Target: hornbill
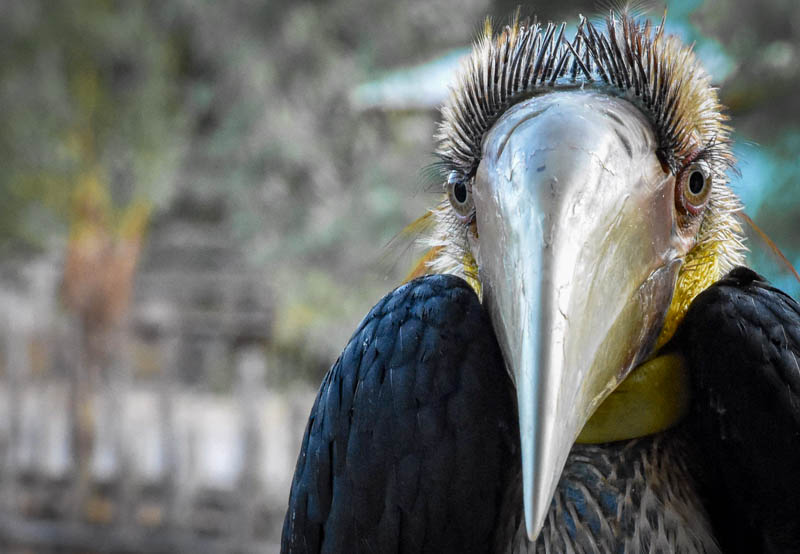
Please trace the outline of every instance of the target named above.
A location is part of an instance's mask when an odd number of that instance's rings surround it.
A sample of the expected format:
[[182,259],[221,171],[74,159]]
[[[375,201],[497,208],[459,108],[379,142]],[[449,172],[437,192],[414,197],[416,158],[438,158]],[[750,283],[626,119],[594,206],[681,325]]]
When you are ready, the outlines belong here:
[[800,549],[800,305],[742,264],[744,251],[738,199],[728,186],[726,173],[733,165],[727,120],[709,77],[688,47],[658,24],[614,12],[601,24],[582,18],[571,41],[561,26],[516,19],[495,35],[488,22],[442,110],[436,165],[444,190],[442,201],[414,226],[427,228],[429,249],[411,280],[386,296],[368,313],[323,381],[308,422],[291,490],[281,543],[284,552],[786,552]]

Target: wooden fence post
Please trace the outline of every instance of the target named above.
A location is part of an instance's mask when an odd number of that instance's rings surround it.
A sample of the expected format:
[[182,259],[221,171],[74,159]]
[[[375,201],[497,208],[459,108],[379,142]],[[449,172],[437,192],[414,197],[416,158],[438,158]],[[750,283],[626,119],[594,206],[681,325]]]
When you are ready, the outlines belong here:
[[243,459],[242,472],[239,483],[241,500],[239,510],[237,537],[243,552],[248,551],[247,546],[253,542],[257,507],[261,496],[262,486],[259,479],[259,468],[262,461],[262,448],[259,429],[260,399],[263,398],[266,363],[264,353],[256,346],[248,346],[238,350],[235,357],[236,371],[236,391],[241,411],[241,419],[243,427],[242,437]]
[[134,511],[136,488],[136,477],[131,470],[133,466],[132,459],[134,455],[125,439],[125,419],[127,415],[129,398],[132,390],[133,374],[131,355],[131,335],[129,322],[125,320],[115,341],[118,346],[116,355],[109,366],[109,398],[105,405],[105,416],[108,420],[112,436],[114,455],[116,459],[116,473],[114,477],[116,484],[114,495],[114,519],[117,527],[123,535],[126,529],[130,528],[135,519]]
[[14,330],[10,322],[4,319],[1,331],[4,342],[5,365],[7,385],[7,402],[8,434],[3,466],[2,481],[2,506],[9,516],[15,516],[19,510],[17,492],[19,468],[18,463],[18,447],[21,435],[22,381],[29,372],[28,344],[24,336]]
[[159,408],[162,424],[162,430],[161,434],[164,478],[164,495],[165,511],[164,523],[167,528],[181,527],[188,521],[187,512],[189,508],[188,495],[185,489],[185,479],[181,477],[178,455],[178,435],[176,423],[175,403],[178,399],[177,392],[177,366],[181,344],[179,335],[175,325],[166,325],[162,335],[165,353],[160,371],[160,381],[158,387]]

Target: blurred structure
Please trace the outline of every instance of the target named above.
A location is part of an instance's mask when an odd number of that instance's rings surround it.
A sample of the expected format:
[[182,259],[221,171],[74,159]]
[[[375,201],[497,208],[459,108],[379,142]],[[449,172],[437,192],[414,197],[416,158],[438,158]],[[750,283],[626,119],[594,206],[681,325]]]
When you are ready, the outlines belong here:
[[[376,3],[369,0],[338,0],[328,3],[272,1],[119,3],[13,0],[0,5],[0,103],[6,107],[0,133],[0,406],[0,550],[16,552],[171,552],[275,551],[303,426],[320,379],[370,306],[399,282],[407,268],[403,259],[383,268],[380,261],[387,242],[435,201],[437,188],[423,181],[419,170],[430,163],[437,115],[429,95],[394,104],[356,94],[361,85],[395,80],[388,90],[445,91],[448,73],[410,73],[431,61],[456,60],[488,12],[502,21],[518,2],[444,0]],[[800,256],[798,218],[800,129],[796,92],[800,78],[800,10],[790,0],[701,2],[669,1],[670,25],[696,47],[719,80],[737,128],[742,177],[733,181],[755,218],[796,263]],[[595,0],[569,0],[522,7],[549,20],[596,12]]]

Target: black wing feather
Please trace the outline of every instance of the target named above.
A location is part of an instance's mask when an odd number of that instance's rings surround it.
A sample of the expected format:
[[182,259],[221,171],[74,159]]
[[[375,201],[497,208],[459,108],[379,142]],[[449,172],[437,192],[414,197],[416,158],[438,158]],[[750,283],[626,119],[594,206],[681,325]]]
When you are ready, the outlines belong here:
[[709,512],[724,552],[800,552],[800,305],[788,295],[772,287],[759,275],[746,268],[738,268],[700,295],[693,303],[681,327],[678,340],[687,357],[693,381],[692,415],[688,420],[698,451]]
[[503,493],[519,459],[515,396],[492,329],[477,296],[463,280],[452,276],[427,276],[408,283],[383,298],[363,320],[340,357],[326,375],[312,409],[295,472],[283,531],[282,552],[486,552],[490,548]]

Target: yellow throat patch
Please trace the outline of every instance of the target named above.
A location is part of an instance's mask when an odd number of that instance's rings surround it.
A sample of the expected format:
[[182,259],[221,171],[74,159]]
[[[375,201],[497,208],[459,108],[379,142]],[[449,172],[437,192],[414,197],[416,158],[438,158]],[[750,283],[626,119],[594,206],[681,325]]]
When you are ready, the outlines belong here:
[[667,312],[663,326],[656,343],[653,356],[635,369],[628,376],[604,401],[586,423],[577,440],[580,443],[600,443],[631,439],[656,433],[671,428],[685,416],[689,406],[689,375],[682,356],[675,353],[660,354],[661,348],[673,337],[695,297],[721,277],[717,244],[712,242],[699,245],[689,252],[679,273],[672,300]]

